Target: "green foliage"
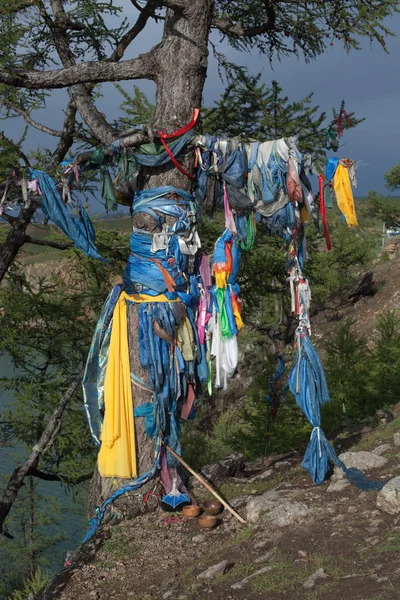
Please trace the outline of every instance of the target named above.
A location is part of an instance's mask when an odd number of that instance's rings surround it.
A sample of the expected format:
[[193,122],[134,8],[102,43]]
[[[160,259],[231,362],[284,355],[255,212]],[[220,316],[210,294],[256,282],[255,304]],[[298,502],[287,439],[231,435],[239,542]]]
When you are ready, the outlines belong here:
[[390,199],[374,191],[370,191],[367,196],[368,206],[368,214],[384,222],[387,229],[400,227],[400,207],[397,202],[390,201]]
[[65,539],[65,534],[60,528],[60,505],[51,497],[45,497],[39,490],[39,484],[29,477],[18,496],[7,524],[9,531],[18,535],[11,541],[4,537],[0,538],[0,598],[5,599],[10,593],[12,600],[26,599],[30,592],[37,593],[50,577],[50,573],[45,568],[49,565],[51,553],[47,552]]
[[220,18],[231,23],[241,23],[244,29],[257,35],[238,35],[232,27],[227,36],[229,43],[236,49],[241,51],[255,49],[267,55],[270,60],[292,54],[303,55],[307,61],[315,58],[336,42],[343,44],[346,50],[361,48],[360,37],[366,37],[372,41],[376,41],[385,49],[385,36],[390,35],[390,31],[384,24],[384,20],[399,11],[398,4],[393,0],[382,0],[373,3],[353,0],[344,3],[336,0],[329,2],[264,2],[264,0],[254,0],[248,3],[241,0],[216,0],[216,12]]
[[[111,285],[110,279],[122,271],[121,254],[126,255],[126,238],[109,231],[100,231],[98,237],[99,245],[110,258],[110,266],[84,256],[74,250],[70,253],[75,258],[66,261],[62,274],[39,278],[35,285],[28,281],[23,271],[15,266],[10,273],[9,284],[0,289],[0,325],[2,332],[0,343],[0,353],[9,355],[15,371],[3,376],[0,381],[1,390],[12,391],[14,401],[10,408],[2,410],[2,422],[0,426],[0,441],[5,445],[23,446],[29,449],[38,441],[48,417],[64,391],[71,377],[76,375],[86,359],[96,320]],[[90,473],[93,467],[96,452],[90,441],[80,393],[76,392],[65,413],[62,431],[51,448],[40,459],[39,468],[47,472],[72,481],[84,474]]]
[[29,578],[24,584],[24,587],[20,590],[16,590],[9,596],[8,600],[30,600],[32,596],[36,596],[45,586],[50,580],[51,574],[46,570],[44,570],[39,567]]
[[126,129],[137,127],[139,125],[148,124],[151,120],[154,109],[154,105],[150,102],[144,93],[139,89],[137,85],[133,86],[134,93],[132,95],[125,90],[121,85],[115,84],[116,89],[118,90],[123,97],[123,101],[119,109],[124,113],[123,117],[115,123],[115,126]]
[[[189,421],[183,425],[181,437],[182,441],[183,457],[193,469],[199,469],[205,465],[225,458],[234,451],[234,440],[242,426],[239,411],[234,408],[229,408],[221,413],[217,418],[206,419],[204,408],[197,413],[196,421]],[[208,422],[212,419],[211,431],[204,431],[201,422]]]
[[320,301],[352,280],[360,267],[368,263],[376,252],[376,246],[372,243],[373,235],[370,231],[359,228],[355,229],[348,228],[343,222],[331,224],[330,233],[332,245],[332,250],[328,252],[324,243],[318,235],[314,225],[307,227],[307,245],[309,253],[309,258],[305,265],[305,273],[311,284],[314,302]]
[[[337,111],[333,110],[333,116],[331,121],[327,121],[326,112],[319,113],[319,106],[313,105],[313,92],[300,100],[289,101],[288,97],[283,95],[283,90],[277,81],[271,81],[271,88],[260,82],[261,74],[254,76],[241,72],[227,88],[213,108],[205,110],[203,116],[202,130],[208,133],[223,134],[229,137],[235,137],[241,135],[248,139],[262,140],[271,139],[279,139],[283,137],[297,136],[300,150],[304,152],[311,152],[318,155],[324,154],[326,145],[326,128],[334,126],[337,118]],[[356,119],[354,113],[350,113],[348,128],[356,127],[364,119]],[[344,101],[339,109],[345,109]]]
[[[285,242],[277,236],[270,236],[258,227],[255,246],[252,251],[243,253],[239,279],[244,306],[245,320],[248,326],[258,329],[275,329],[281,325],[284,326],[290,314],[290,301],[286,278],[285,258],[287,249]],[[374,246],[371,242],[371,232],[351,229],[341,222],[337,223],[333,222],[331,228],[332,251],[327,252],[325,242],[318,233],[314,224],[310,224],[307,229],[307,245],[309,257],[305,265],[305,273],[311,284],[314,303],[320,301],[353,279],[358,268],[368,262],[373,256]]]
[[380,318],[377,328],[377,338],[371,348],[366,337],[356,332],[354,320],[348,320],[341,324],[336,332],[326,345],[327,355],[325,362],[325,370],[332,403],[323,407],[323,426],[328,434],[341,426],[373,417],[377,409],[385,407],[390,408],[397,402],[400,394],[400,317],[394,313],[387,313]]
[[265,396],[269,385],[269,379],[272,375],[275,367],[270,356],[269,360],[265,361],[263,370],[258,376],[254,378],[248,395],[246,404],[241,413],[242,428],[232,441],[233,448],[243,453],[249,458],[254,459],[271,453],[286,452],[304,447],[309,439],[311,427],[296,405],[293,397],[289,395],[279,408],[277,416],[274,416],[272,409]]
[[400,164],[397,164],[388,171],[385,174],[386,185],[388,189],[392,191],[400,188]]

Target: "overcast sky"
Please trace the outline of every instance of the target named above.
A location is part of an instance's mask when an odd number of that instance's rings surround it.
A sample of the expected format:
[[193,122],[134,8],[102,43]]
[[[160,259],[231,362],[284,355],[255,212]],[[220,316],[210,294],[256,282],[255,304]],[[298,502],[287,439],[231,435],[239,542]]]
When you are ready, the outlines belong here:
[[[375,43],[371,48],[368,41],[363,42],[363,50],[348,54],[336,43],[327,53],[308,65],[293,57],[275,63],[272,70],[266,57],[260,56],[256,53],[248,54],[238,53],[225,46],[223,50],[231,60],[246,66],[255,74],[261,71],[263,81],[268,84],[272,79],[276,79],[291,100],[298,100],[313,91],[315,102],[329,114],[332,106],[338,107],[342,98],[346,99],[346,107],[349,112],[354,110],[358,117],[365,117],[366,121],[353,130],[345,133],[343,148],[339,151],[341,156],[350,157],[359,162],[358,180],[359,186],[356,195],[364,195],[372,188],[384,193],[383,173],[400,160],[400,80],[398,76],[398,59],[400,52],[400,14],[387,23],[398,37],[389,38],[387,43],[388,55]],[[60,128],[63,117],[60,107],[64,106],[64,91],[56,91],[49,100],[46,109],[36,116],[50,126]],[[145,52],[161,38],[161,28],[152,22],[130,48],[126,58]],[[225,89],[218,76],[215,62],[211,55],[204,95],[204,104],[211,105]],[[105,95],[97,104],[110,120],[116,116],[121,97],[112,85],[105,85]],[[39,144],[49,147],[49,137],[36,131],[30,131],[25,148],[34,148]],[[22,130],[22,124],[12,121],[4,124],[4,131],[16,137]],[[133,82],[138,84],[150,98],[154,97],[154,84],[150,82]],[[128,16],[132,6],[129,0],[122,0]],[[127,83],[128,89],[133,84]]]

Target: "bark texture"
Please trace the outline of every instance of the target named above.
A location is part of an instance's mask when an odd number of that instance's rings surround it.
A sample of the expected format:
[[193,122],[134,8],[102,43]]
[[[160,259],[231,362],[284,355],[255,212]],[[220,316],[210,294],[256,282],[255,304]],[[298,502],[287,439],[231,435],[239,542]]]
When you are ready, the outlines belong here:
[[[196,0],[196,2],[186,3],[183,11],[168,10],[165,23],[163,38],[157,49],[157,61],[155,79],[157,86],[156,107],[152,125],[153,131],[172,133],[190,121],[193,115],[193,108],[201,106],[202,94],[206,75],[208,52],[208,37],[211,20],[211,0]],[[151,496],[148,503],[144,504],[143,497],[147,490],[154,488],[158,483],[154,480],[134,492],[129,493],[117,500],[114,507],[110,507],[108,518],[116,511],[119,518],[132,518],[148,510],[153,510],[159,503]],[[142,170],[140,188],[148,188],[169,185],[190,191],[193,182],[169,163],[163,167],[155,169],[148,168]],[[118,488],[129,483],[128,480],[101,478],[97,470],[92,481],[89,502],[89,517],[93,516],[95,507],[98,506]],[[154,453],[154,443],[146,437],[144,429],[144,419],[135,419],[138,468],[139,476],[147,471],[153,461]],[[147,382],[147,372],[140,366],[138,347],[137,306],[130,306],[128,310],[129,341],[131,365],[131,371]],[[151,216],[141,214],[135,221],[135,226],[154,232],[155,223]],[[133,396],[135,406],[149,401],[149,393],[133,385]],[[186,157],[182,162],[188,171],[193,167],[193,157]]]

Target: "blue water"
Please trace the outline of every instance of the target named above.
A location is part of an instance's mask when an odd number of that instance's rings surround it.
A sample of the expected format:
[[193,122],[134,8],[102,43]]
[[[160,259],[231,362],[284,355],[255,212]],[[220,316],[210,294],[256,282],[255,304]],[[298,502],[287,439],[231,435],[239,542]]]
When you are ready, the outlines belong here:
[[[87,526],[86,508],[87,484],[80,485],[79,498],[75,503],[71,492],[57,482],[47,482],[38,480],[38,491],[42,497],[47,498],[53,497],[62,507],[59,529],[66,533],[66,539],[48,551],[49,569],[56,571],[62,568],[67,552],[76,548],[82,540]],[[27,450],[0,446],[0,477],[1,481],[0,488],[2,493],[4,484],[16,466],[21,464],[27,456]],[[9,376],[13,369],[10,359],[5,355],[0,355],[0,377]],[[13,398],[11,392],[0,392],[0,415],[5,408],[12,407]],[[52,533],[56,533],[58,525],[52,528]],[[9,531],[13,535],[18,536],[18,531]]]

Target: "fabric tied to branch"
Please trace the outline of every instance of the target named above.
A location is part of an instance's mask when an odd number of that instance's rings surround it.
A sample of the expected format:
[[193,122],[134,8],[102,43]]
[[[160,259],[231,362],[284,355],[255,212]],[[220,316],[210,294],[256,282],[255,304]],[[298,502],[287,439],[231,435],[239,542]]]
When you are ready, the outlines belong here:
[[338,164],[334,178],[334,188],[338,206],[344,217],[346,222],[349,227],[357,226],[358,224],[355,209],[354,202],[349,173],[349,169],[341,164]]
[[55,182],[49,175],[40,170],[30,169],[29,172],[31,177],[38,180],[40,190],[42,197],[42,202],[41,207],[46,216],[58,226],[73,242],[75,246],[83,251],[87,256],[107,262],[98,252],[95,243],[95,231],[90,219],[83,207],[79,207],[79,218],[74,214],[69,212],[65,204],[62,199]]
[[309,473],[315,483],[319,484],[324,481],[328,470],[328,460],[344,471],[350,483],[363,490],[382,489],[385,482],[370,480],[360,470],[353,468],[347,468],[337,456],[335,450],[326,438],[321,428],[321,406],[330,401],[330,399],[322,364],[306,332],[299,330],[297,334],[297,357],[289,377],[289,388],[294,396],[299,407],[313,427],[309,444],[306,450],[302,465]]

